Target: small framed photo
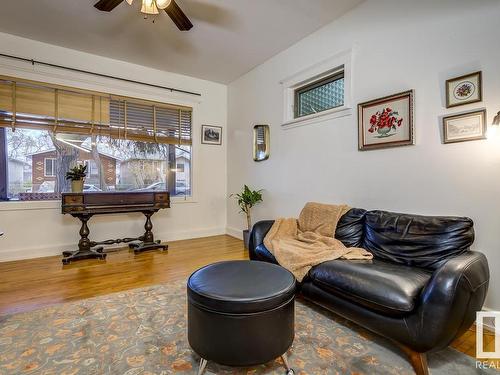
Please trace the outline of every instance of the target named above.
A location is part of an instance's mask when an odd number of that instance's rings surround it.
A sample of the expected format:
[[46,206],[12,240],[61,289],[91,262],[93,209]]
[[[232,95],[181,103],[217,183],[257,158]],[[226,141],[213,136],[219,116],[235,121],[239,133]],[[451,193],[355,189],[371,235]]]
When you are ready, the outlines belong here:
[[486,119],[486,109],[472,112],[444,117],[443,120],[443,143],[451,143],[475,140],[486,139],[486,132],[487,128]]
[[202,125],[202,143],[204,144],[221,145],[222,143],[222,127],[206,125]]
[[404,92],[363,103],[358,105],[358,128],[359,150],[368,150],[408,145],[414,145],[414,91],[410,90]]
[[449,108],[483,101],[482,100],[482,72],[478,71],[470,74],[450,79],[446,81],[446,107]]

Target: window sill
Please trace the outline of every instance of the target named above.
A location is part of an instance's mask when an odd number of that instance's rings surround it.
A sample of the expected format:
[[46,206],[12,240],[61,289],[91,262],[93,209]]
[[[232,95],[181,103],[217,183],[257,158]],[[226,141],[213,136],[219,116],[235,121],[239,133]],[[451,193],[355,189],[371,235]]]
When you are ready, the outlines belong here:
[[198,203],[198,201],[193,197],[182,198],[180,197],[172,197],[171,199],[171,203],[174,204],[185,204],[194,203]]
[[351,116],[353,113],[352,108],[344,106],[335,108],[325,111],[305,116],[287,121],[282,124],[283,129],[288,129],[311,124],[348,116]]
[[[55,209],[60,210],[61,208],[61,202],[58,200],[49,200],[45,201],[8,201],[0,202],[0,212],[5,211],[37,210],[51,210]],[[173,197],[171,200],[171,204],[175,205],[180,204],[198,203],[198,201],[192,197],[187,198]]]
[[61,209],[61,204],[59,200],[49,200],[47,201],[16,201],[0,202],[0,211],[8,211],[29,210],[33,210],[56,209]]

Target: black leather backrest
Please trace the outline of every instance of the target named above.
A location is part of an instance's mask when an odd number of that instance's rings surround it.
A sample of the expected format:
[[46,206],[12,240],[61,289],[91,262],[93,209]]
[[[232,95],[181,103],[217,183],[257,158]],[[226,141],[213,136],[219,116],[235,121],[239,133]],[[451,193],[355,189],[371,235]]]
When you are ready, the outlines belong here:
[[342,242],[345,246],[350,247],[357,247],[361,246],[363,238],[364,224],[364,216],[366,212],[364,209],[352,208],[345,214],[341,218],[337,224],[336,232],[334,237]]
[[363,247],[372,253],[375,257],[386,260],[407,265],[425,268],[433,270],[437,268],[448,259],[467,251],[474,241],[473,221],[465,217],[450,217],[424,216],[394,213],[383,211],[368,211],[365,215],[365,231]]

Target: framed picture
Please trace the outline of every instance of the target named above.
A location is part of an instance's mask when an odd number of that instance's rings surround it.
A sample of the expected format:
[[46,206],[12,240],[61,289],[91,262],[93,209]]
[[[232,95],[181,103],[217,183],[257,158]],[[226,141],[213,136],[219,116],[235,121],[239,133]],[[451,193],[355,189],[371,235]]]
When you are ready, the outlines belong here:
[[414,91],[410,90],[404,92],[363,103],[358,105],[358,128],[359,150],[368,150],[408,145],[414,144]]
[[444,117],[443,120],[443,139],[444,143],[450,143],[475,140],[486,139],[486,132],[487,128],[486,119],[486,109],[472,112]]
[[204,144],[221,145],[222,143],[222,127],[206,125],[202,125],[202,143]]
[[446,107],[448,108],[482,101],[482,71],[477,72],[455,78],[450,79],[446,81]]

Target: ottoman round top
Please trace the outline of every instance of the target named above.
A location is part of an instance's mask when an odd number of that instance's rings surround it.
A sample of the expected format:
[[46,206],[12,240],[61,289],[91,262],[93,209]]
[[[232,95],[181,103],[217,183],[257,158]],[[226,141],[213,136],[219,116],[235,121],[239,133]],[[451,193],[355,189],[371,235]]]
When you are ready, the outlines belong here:
[[207,309],[224,313],[250,313],[261,312],[273,309],[289,301],[294,295],[296,287],[295,277],[287,270],[277,265],[258,261],[225,261],[206,266],[194,272],[188,280],[187,286],[190,302]]

